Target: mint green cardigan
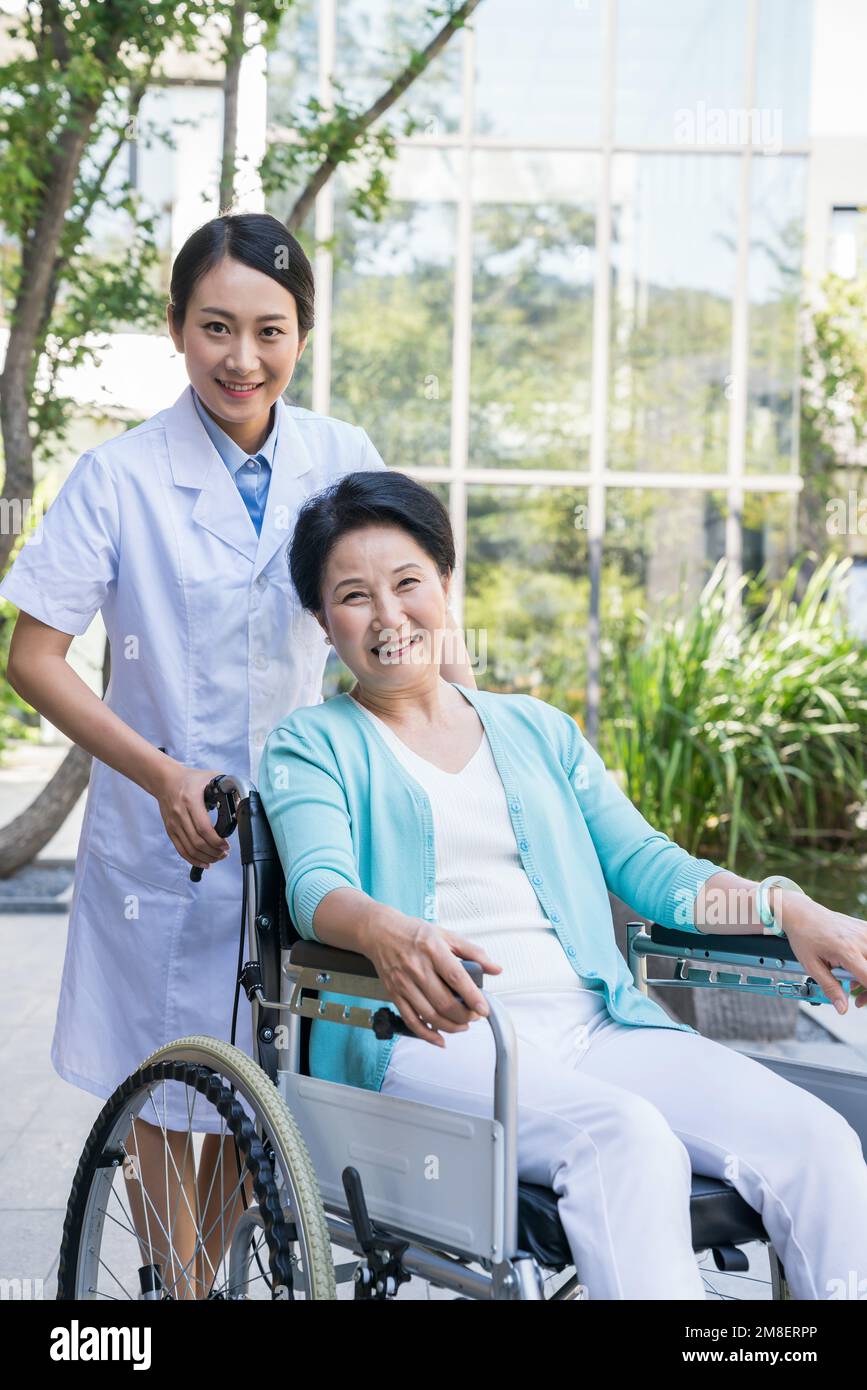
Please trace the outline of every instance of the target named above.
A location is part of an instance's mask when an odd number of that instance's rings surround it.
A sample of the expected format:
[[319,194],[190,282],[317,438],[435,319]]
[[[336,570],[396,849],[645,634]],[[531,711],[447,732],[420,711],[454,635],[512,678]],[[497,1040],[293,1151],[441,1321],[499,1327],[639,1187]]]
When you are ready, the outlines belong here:
[[[637,988],[615,940],[608,888],[640,915],[669,927],[693,931],[694,900],[701,884],[722,868],[709,860],[695,858],[650,825],[616,784],[572,717],[536,697],[474,690],[454,683],[481,716],[504,788],[521,862],[575,972],[601,981],[610,1017],[624,1024],[698,1031],[673,1019]],[[294,711],[268,735],[259,769],[259,789],[285,874],[287,904],[300,936],[316,941],[312,918],[321,899],[335,888],[352,887],[409,915],[435,922],[436,863],[432,812],[426,793],[394,756],[380,732],[347,693]],[[310,1070],[314,1076],[379,1091],[397,1038],[379,1042],[371,1030],[316,1019],[310,1035]],[[376,1009],[381,1003],[356,996],[351,1002]],[[322,993],[321,998],[347,1002],[344,996]]]

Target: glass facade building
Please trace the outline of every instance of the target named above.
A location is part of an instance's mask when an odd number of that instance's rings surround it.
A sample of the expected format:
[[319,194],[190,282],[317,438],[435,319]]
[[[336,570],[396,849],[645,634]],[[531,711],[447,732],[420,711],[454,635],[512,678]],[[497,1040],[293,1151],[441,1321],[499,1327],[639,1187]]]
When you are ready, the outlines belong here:
[[[433,484],[449,507],[458,545],[457,610],[470,635],[484,628],[487,648],[484,684],[559,697],[595,724],[596,670],[607,619],[703,582],[724,554],[739,568],[780,573],[793,553],[798,474],[798,334],[808,155],[812,0],[666,0],[651,7],[639,0],[486,0],[399,103],[418,119],[389,172],[391,200],[382,221],[363,221],[349,211],[364,170],[346,165],[323,191],[306,230],[332,247],[317,254],[317,345],[307,372],[293,385],[298,402],[365,426],[388,464]],[[420,32],[425,5],[415,0],[319,0],[290,13],[269,66],[269,117],[275,126],[290,120],[287,96],[369,103],[389,84],[406,35]],[[289,190],[270,210],[285,217],[294,199]]]

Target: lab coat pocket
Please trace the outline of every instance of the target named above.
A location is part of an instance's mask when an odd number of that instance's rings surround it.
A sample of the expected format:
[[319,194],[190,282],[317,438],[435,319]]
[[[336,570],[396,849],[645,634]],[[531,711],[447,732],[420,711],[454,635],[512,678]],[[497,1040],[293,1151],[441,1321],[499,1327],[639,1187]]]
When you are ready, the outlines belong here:
[[106,863],[140,878],[155,886],[178,893],[184,893],[191,866],[178,853],[166,830],[156,798],[132,781],[99,762],[91,791],[92,802],[82,833],[80,852],[91,850]]

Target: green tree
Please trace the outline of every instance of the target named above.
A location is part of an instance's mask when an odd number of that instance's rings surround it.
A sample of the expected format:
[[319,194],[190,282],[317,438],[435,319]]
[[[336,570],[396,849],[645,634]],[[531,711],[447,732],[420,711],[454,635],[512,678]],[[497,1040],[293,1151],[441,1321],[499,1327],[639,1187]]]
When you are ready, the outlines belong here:
[[[9,308],[10,329],[0,393],[5,473],[0,509],[14,523],[0,530],[0,569],[5,569],[18,537],[23,541],[34,491],[34,457],[48,456],[67,435],[73,403],[57,391],[57,370],[96,361],[103,346],[86,341],[86,332],[112,332],[127,325],[161,327],[165,302],[153,219],[145,215],[130,184],[108,178],[133,128],[148,83],[159,80],[160,64],[170,45],[208,56],[223,66],[225,109],[221,198],[228,205],[234,189],[238,68],[245,48],[245,4],[227,0],[115,0],[108,4],[87,4],[80,0],[32,0],[20,18],[5,26],[12,56],[0,69],[0,219],[7,241],[0,267],[2,295]],[[303,184],[288,219],[290,227],[300,227],[317,193],[342,163],[365,160],[373,171],[355,203],[355,212],[380,217],[387,192],[385,165],[396,146],[384,117],[476,9],[479,0],[426,7],[427,24],[443,21],[424,47],[404,54],[396,75],[374,102],[362,108],[338,100],[328,111],[313,100],[295,123],[293,139],[269,149],[260,172],[267,190],[291,171]],[[91,756],[74,747],[36,802],[0,834],[0,875],[28,862],[57,829],[87,783]],[[97,208],[127,215],[129,234],[113,257],[90,241],[91,218]],[[273,43],[293,0],[258,0],[254,12],[263,23],[265,44]],[[110,668],[107,643],[103,682]]]
[[845,544],[829,526],[828,502],[833,496],[845,496],[850,488],[861,491],[867,463],[867,273],[848,279],[829,273],[821,282],[817,305],[803,309],[804,359],[801,413],[801,461],[804,484],[799,500],[798,523],[801,543],[819,554],[830,549],[839,555],[845,552]]

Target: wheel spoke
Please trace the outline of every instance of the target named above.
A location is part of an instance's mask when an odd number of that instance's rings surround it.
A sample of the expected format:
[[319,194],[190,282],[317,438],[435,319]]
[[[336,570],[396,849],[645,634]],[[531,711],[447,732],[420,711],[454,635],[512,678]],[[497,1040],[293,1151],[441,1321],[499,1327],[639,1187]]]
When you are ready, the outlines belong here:
[[[168,1161],[170,1157],[178,1187],[178,1196],[170,1224],[168,1253],[172,1266],[172,1287],[176,1287],[174,1229],[177,1216],[177,1206],[182,1196],[188,1214],[193,1224],[194,1229],[198,1230],[198,1219],[191,1209],[188,1197],[167,1138],[167,1132],[156,1110],[152,1090],[149,1090],[149,1099],[159,1128],[163,1137],[163,1144],[166,1191],[166,1212],[169,1212]],[[165,1114],[165,1078],[163,1078],[163,1108]],[[185,1163],[187,1149],[185,1147]],[[182,1272],[186,1272],[186,1264]]]
[[[291,1287],[294,1268],[307,1296],[334,1297],[333,1266],[314,1170],[283,1099],[251,1057],[221,1040],[190,1036],[154,1053],[105,1106],[82,1153],[67,1210],[58,1273],[59,1297],[121,1301],[145,1297],[235,1299],[274,1297],[280,1260]],[[169,1093],[182,1087],[179,1129],[169,1129]]]
[[[148,1247],[147,1252],[149,1264],[156,1265],[148,1215],[149,1208],[153,1210],[154,1219],[166,1241],[168,1246],[166,1253],[171,1258],[174,1269],[174,1245],[172,1237],[165,1227],[151,1196],[141,1178],[141,1174],[137,1172],[138,1189],[143,1201],[143,1209],[146,1222]],[[133,1235],[141,1248],[142,1242],[136,1232],[132,1230]],[[187,1287],[195,1294],[194,1288],[187,1276]],[[120,1198],[113,1184],[112,1189],[119,1204]],[[180,1273],[185,1274],[189,1261]],[[176,1286],[178,1280],[173,1278],[172,1287]],[[165,1286],[164,1271],[160,1272]]]
[[[110,1276],[118,1285],[118,1287],[125,1291],[122,1283],[116,1277],[109,1267],[104,1262],[100,1256],[97,1263],[103,1267]],[[132,1297],[127,1293],[127,1298]]]

